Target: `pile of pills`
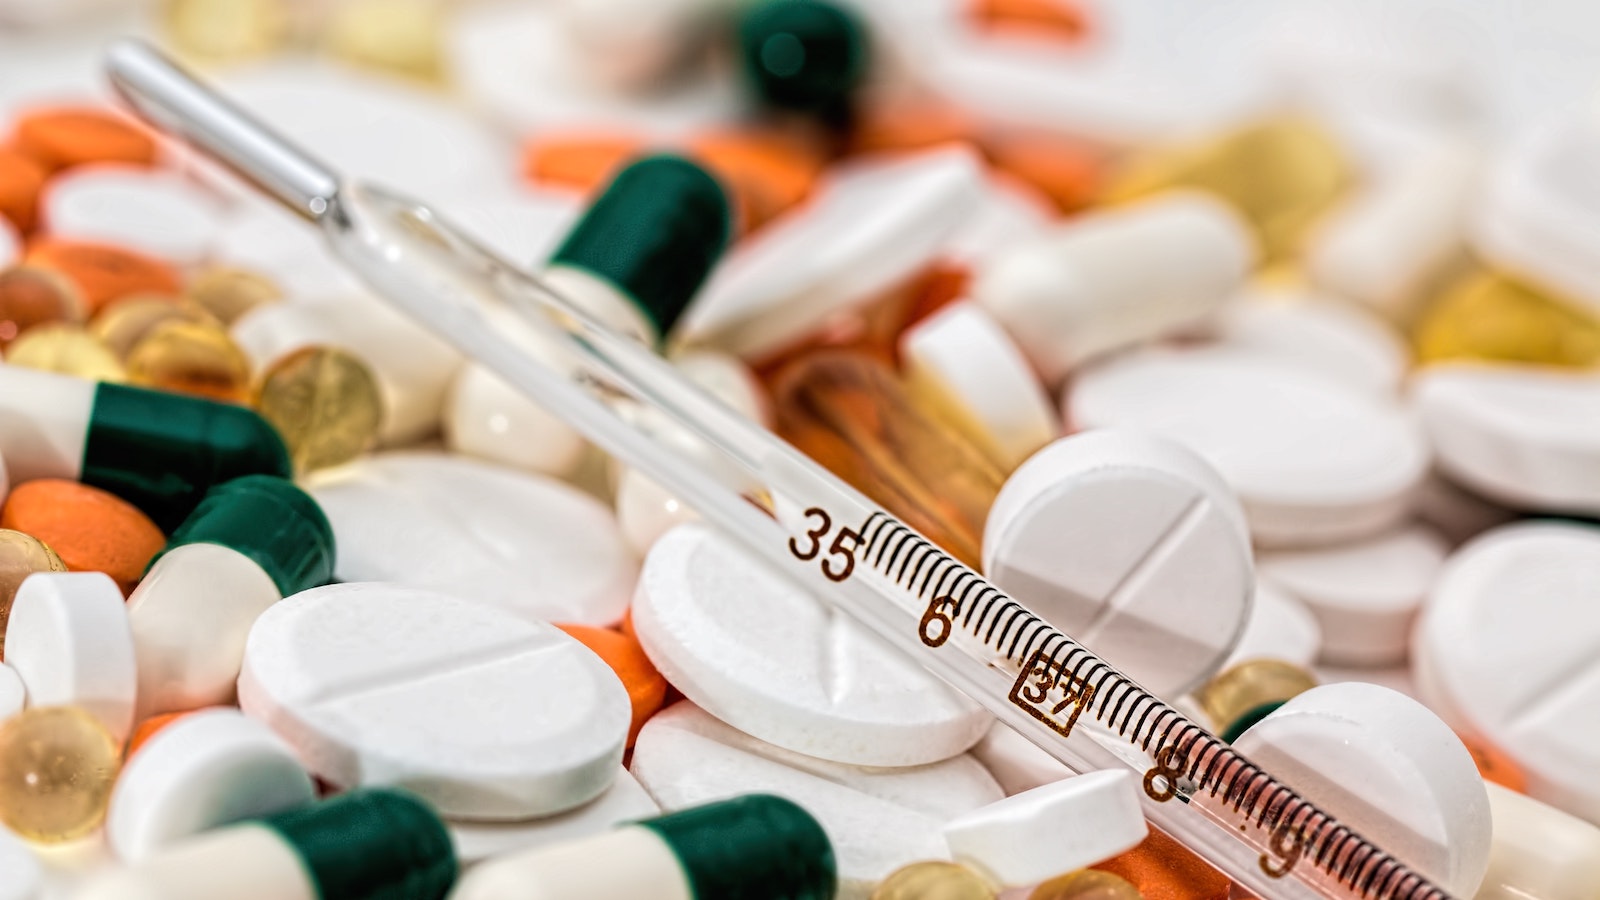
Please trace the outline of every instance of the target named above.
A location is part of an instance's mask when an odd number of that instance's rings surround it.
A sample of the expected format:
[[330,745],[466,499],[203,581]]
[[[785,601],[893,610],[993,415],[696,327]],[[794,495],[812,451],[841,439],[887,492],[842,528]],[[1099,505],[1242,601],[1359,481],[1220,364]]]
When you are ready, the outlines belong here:
[[[147,33],[257,116],[338,166],[420,197],[603,325],[661,354],[688,382],[801,451],[1452,896],[1488,900],[1593,900],[1600,866],[1600,195],[1600,127],[1586,108],[1506,126],[1453,47],[1404,17],[1325,2],[1278,12],[1225,67],[1166,24],[1182,4],[1031,0],[163,0],[0,0],[0,315],[0,900],[606,900],[623,897],[908,900],[1227,900],[1254,895],[1145,818],[1141,800],[1171,800],[1182,769],[1072,771],[964,694],[637,470],[361,285],[305,225],[193,150],[162,138],[110,101],[98,79],[102,38]],[[560,372],[564,349],[506,321],[525,352]],[[1296,863],[1299,847],[1260,858],[1269,877]]]

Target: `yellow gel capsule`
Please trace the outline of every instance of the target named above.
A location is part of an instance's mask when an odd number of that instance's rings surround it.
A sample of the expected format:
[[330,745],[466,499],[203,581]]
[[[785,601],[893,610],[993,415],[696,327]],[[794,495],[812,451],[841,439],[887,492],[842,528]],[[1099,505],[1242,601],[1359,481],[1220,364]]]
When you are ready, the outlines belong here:
[[81,326],[67,323],[53,322],[34,326],[21,334],[6,350],[5,362],[9,364],[99,381],[120,382],[127,380],[127,373],[115,354],[96,337]]
[[114,301],[101,309],[90,323],[89,331],[97,337],[120,359],[126,360],[134,346],[159,326],[171,321],[214,322],[210,315],[197,307],[182,303],[174,298],[145,294],[127,297]]
[[1029,896],[1029,900],[1144,900],[1141,892],[1128,881],[1112,873],[1087,868],[1041,883]]
[[85,316],[85,306],[81,294],[64,276],[43,267],[20,265],[0,271],[0,349],[4,348],[32,326],[53,322],[79,323]]
[[1600,321],[1573,302],[1562,299],[1501,273],[1480,270],[1453,284],[1426,311],[1415,327],[1414,336],[1419,362],[1426,363],[1448,360],[1476,360],[1514,362],[1583,368],[1600,365]]
[[135,384],[174,392],[201,396],[220,401],[242,403],[248,401],[251,372],[248,358],[220,326],[212,322],[174,320],[159,324],[134,345],[127,357],[128,376]]
[[1255,123],[1223,136],[1197,144],[1152,150],[1131,160],[1107,188],[1106,201],[1121,202],[1167,190],[1185,188],[1207,191],[1227,201],[1251,222],[1261,242],[1263,264],[1279,262],[1293,254],[1310,225],[1336,201],[1350,180],[1348,165],[1335,141],[1315,124],[1298,118],[1278,118]]
[[338,348],[315,346],[294,351],[273,363],[264,375],[256,399],[256,409],[281,433],[298,471],[308,471],[347,462],[374,445],[382,424],[383,410],[382,398],[376,378],[362,361]]
[[330,53],[352,64],[432,82],[440,80],[443,71],[441,37],[446,32],[439,0],[345,0],[334,12],[327,26],[326,43]]
[[1316,686],[1317,680],[1304,669],[1283,661],[1268,659],[1254,659],[1233,666],[1213,678],[1196,692],[1196,699],[1214,726],[1230,740],[1273,708]]
[[27,577],[38,572],[66,572],[66,566],[56,553],[41,541],[25,533],[9,529],[0,529],[0,659],[3,659],[5,631],[17,590]]
[[179,53],[205,62],[220,63],[244,61],[271,54],[283,46],[289,34],[289,15],[285,0],[167,0],[163,12],[163,22],[168,38]]
[[878,502],[958,558],[972,566],[980,565],[982,528],[1005,476],[986,454],[933,411],[917,403],[886,364],[863,353],[822,349],[808,354],[779,373],[774,390],[776,423],[779,434],[820,464]]
[[185,292],[185,299],[206,311],[226,325],[230,325],[247,312],[259,306],[280,301],[284,295],[278,284],[265,276],[249,270],[225,267],[214,267],[201,272],[191,281]]
[[955,863],[939,861],[927,861],[909,864],[893,872],[875,887],[869,900],[994,900],[997,891],[981,876],[969,868]]
[[33,707],[0,724],[0,823],[26,839],[43,843],[64,842],[90,833],[103,819],[120,764],[118,745],[109,732],[91,715],[75,706]]

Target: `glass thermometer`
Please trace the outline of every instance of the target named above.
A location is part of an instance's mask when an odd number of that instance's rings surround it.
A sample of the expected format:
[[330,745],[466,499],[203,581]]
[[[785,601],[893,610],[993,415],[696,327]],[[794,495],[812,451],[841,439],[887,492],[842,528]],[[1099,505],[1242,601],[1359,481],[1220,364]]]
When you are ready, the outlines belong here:
[[111,47],[106,64],[114,87],[143,118],[226,165],[320,229],[332,251],[373,290],[581,431],[597,445],[672,490],[707,519],[914,658],[1076,772],[1127,766],[1141,777],[1146,818],[1250,891],[1263,898],[1366,897],[1394,900],[1445,900],[1443,890],[1276,779],[799,452],[690,384],[646,347],[601,325],[520,267],[496,257],[424,205],[379,187],[347,180],[213,92],[144,42],[125,41]]

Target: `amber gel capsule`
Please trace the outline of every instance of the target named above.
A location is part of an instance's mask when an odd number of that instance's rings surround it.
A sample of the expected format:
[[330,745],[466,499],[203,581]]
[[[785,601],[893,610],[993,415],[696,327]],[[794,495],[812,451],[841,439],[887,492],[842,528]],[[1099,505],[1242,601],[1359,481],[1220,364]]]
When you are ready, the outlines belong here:
[[260,415],[242,407],[199,398],[93,381],[6,365],[0,367],[0,452],[17,483],[38,478],[74,479],[117,495],[141,509],[165,532],[170,532],[192,511],[211,486],[249,473],[292,477],[288,454],[280,437]]

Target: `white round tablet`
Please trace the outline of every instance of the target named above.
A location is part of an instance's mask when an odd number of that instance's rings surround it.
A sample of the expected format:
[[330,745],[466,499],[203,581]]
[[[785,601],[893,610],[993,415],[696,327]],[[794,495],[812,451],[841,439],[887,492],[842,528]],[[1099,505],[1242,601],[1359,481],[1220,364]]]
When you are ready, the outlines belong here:
[[1409,527],[1349,544],[1307,550],[1264,553],[1257,559],[1258,572],[1299,600],[1317,617],[1322,637],[1320,661],[1338,666],[1383,666],[1404,663],[1415,618],[1449,551],[1441,537],[1423,526]]
[[1138,776],[1128,769],[1089,772],[1029,790],[950,820],[942,830],[955,859],[987,874],[991,880],[1005,887],[1029,887],[1063,874],[1093,865],[1136,847],[1150,832],[1139,802],[1141,790]]
[[216,827],[308,805],[316,799],[314,784],[287,744],[263,724],[231,708],[211,708],[192,713],[162,728],[132,755],[119,775],[107,812],[106,837],[121,861],[134,864],[185,838]]
[[465,819],[505,820],[543,816],[574,808],[600,795],[609,785],[620,761],[632,713],[627,694],[611,669],[585,647],[552,626],[527,621],[490,607],[430,591],[387,584],[355,583],[316,588],[286,599],[265,612],[251,632],[239,685],[240,708],[273,727],[312,773],[338,787],[393,785],[413,790],[446,816]]
[[410,444],[431,435],[437,429],[448,389],[463,361],[460,352],[380,299],[359,291],[347,294],[309,298],[301,302],[265,304],[243,315],[231,325],[230,333],[259,370],[292,351],[307,346],[324,345],[342,348],[367,363],[378,383],[384,406],[379,438],[386,445]]
[[899,867],[920,860],[948,858],[948,849],[939,829],[949,819],[1000,800],[1004,794],[980,763],[964,754],[931,765],[885,769],[851,766],[795,753],[751,737],[684,700],[652,717],[640,732],[632,755],[631,772],[664,810],[670,812],[751,793],[769,793],[791,799],[817,818],[830,840],[837,858],[840,900],[864,900],[877,882]]
[[1238,639],[1249,614],[1253,586],[1249,536],[1240,505],[1215,471],[1194,453],[1171,441],[1118,429],[1085,432],[1056,441],[1030,458],[1007,479],[990,511],[982,539],[984,571],[991,582],[1151,690],[1165,696],[1179,696],[1215,673]]
[[1274,585],[1264,574],[1258,573],[1250,615],[1234,649],[1218,671],[1225,671],[1242,662],[1260,659],[1270,659],[1291,663],[1302,668],[1309,668],[1318,656],[1322,641],[1322,631],[1317,619],[1305,605]]
[[610,510],[587,493],[555,480],[467,459],[428,451],[374,455],[316,480],[308,488],[330,520],[336,537],[335,577],[343,581],[385,581],[443,592],[500,608],[529,620],[601,625],[619,622],[629,603],[638,571]]
[[1216,467],[1240,497],[1258,546],[1333,544],[1377,533],[1399,522],[1408,511],[1411,497],[1427,470],[1429,450],[1419,431],[1399,407],[1306,370],[1249,351],[1215,347],[1182,351],[1153,351],[1118,359],[1084,373],[1073,382],[1066,399],[1066,418],[1079,428],[1124,427],[1159,434],[1189,446]]
[[772,356],[825,327],[829,320],[865,302],[928,265],[980,202],[982,189],[981,161],[967,148],[949,148],[912,154],[863,159],[832,170],[808,201],[765,226],[754,238],[736,245],[687,312],[679,331],[683,343],[713,346],[752,361]]
[[894,648],[842,616],[810,590],[786,577],[721,533],[698,523],[682,524],[655,543],[644,565],[632,611],[633,626],[642,647],[669,682],[712,714],[751,735],[793,751],[838,762],[877,766],[904,766],[930,763],[960,754],[980,740],[992,717]]
[[98,166],[74,169],[52,180],[42,200],[41,219],[51,236],[103,242],[133,249],[184,266],[196,266],[208,257],[221,221],[221,211],[212,199],[199,188],[177,176],[121,166]]
[[5,874],[0,880],[0,900],[36,900],[43,881],[43,871],[38,859],[30,846],[4,828],[0,828],[0,872]]
[[1413,667],[1422,697],[1456,726],[1481,734],[1510,755],[1527,775],[1529,795],[1591,821],[1600,822],[1600,785],[1594,777],[1600,762],[1600,661],[1596,655],[1600,634],[1600,527],[1547,522],[1515,524],[1492,530],[1462,547],[1447,563],[1426,603],[1412,639]]
[[25,709],[27,697],[26,689],[20,677],[12,667],[0,661],[0,723]]
[[1370,391],[1384,398],[1394,398],[1410,364],[1410,354],[1391,326],[1360,308],[1327,298],[1258,292],[1248,294],[1224,310],[1218,325],[1222,344],[1255,351],[1292,365],[1302,365],[1351,387]]
[[[1473,897],[1487,869],[1491,838],[1491,814],[1483,781],[1468,750],[1444,723],[1423,705],[1400,693],[1371,684],[1350,682],[1317,687],[1297,695],[1235,739],[1234,748],[1366,838],[1405,861],[1456,897]],[[1200,793],[1198,803],[1225,802]]]
[[24,580],[15,596],[6,633],[6,662],[23,681],[30,706],[76,705],[94,716],[120,742],[132,731],[136,688],[136,671],[133,639],[122,593],[109,577],[99,572],[37,573]]
[[1585,372],[1568,372],[1532,367],[1451,365],[1424,368],[1414,380],[1413,401],[1417,414],[1435,447],[1440,469],[1467,486],[1515,508],[1600,513],[1600,376]]
[[963,431],[984,449],[1004,471],[1009,471],[1057,436],[1061,427],[1050,400],[1026,358],[998,324],[973,302],[961,302],[947,307],[907,329],[900,338],[899,347],[905,375],[914,391],[963,427]]

